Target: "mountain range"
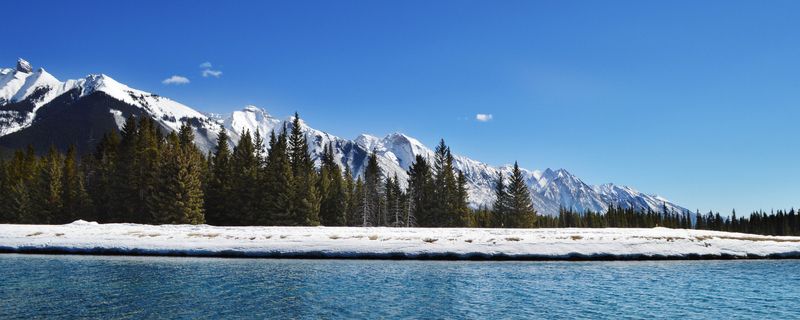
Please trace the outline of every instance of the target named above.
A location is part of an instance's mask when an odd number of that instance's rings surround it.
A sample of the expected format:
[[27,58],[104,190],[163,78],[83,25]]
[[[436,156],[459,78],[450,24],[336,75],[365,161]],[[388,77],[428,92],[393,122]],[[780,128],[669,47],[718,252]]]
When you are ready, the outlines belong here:
[[[103,74],[91,74],[81,79],[60,81],[42,68],[35,69],[25,60],[19,59],[14,68],[0,68],[0,151],[6,152],[31,145],[41,151],[52,145],[62,149],[74,144],[81,153],[91,152],[95,143],[108,131],[120,129],[128,116],[152,117],[164,131],[176,130],[185,122],[189,123],[195,132],[195,141],[199,148],[207,152],[213,148],[220,129],[225,128],[234,146],[245,130],[266,134],[274,130],[291,129],[293,118],[277,119],[259,107],[249,106],[229,114],[203,113],[173,100],[127,86]],[[534,206],[540,214],[556,215],[561,207],[581,211],[604,212],[610,205],[643,210],[684,212],[685,208],[657,195],[646,194],[629,187],[612,184],[590,185],[564,169],[523,170],[526,182],[530,188]],[[313,128],[301,121],[301,127],[309,142],[309,151],[317,164],[324,145],[332,145],[336,160],[357,174],[361,173],[370,152],[375,152],[385,176],[396,176],[404,183],[407,177],[406,171],[418,154],[432,160],[433,150],[412,137],[402,133],[393,133],[381,138],[366,134],[348,140]],[[513,168],[508,165],[496,167],[456,154],[454,166],[467,177],[471,205],[475,207],[486,205],[490,206],[494,199],[493,188],[498,172],[508,176]]]

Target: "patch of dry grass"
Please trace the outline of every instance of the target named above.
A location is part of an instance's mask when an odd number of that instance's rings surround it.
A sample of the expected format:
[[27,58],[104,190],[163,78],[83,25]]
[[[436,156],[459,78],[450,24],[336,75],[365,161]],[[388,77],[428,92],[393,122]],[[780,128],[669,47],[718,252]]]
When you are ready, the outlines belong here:
[[41,235],[44,233],[42,232],[36,232],[26,235],[26,237],[29,237]]
[[422,241],[428,243],[433,243],[437,241],[438,241],[438,239],[430,238],[423,238]]
[[215,238],[217,237],[221,234],[217,233],[189,233],[188,236],[191,237],[196,237]]

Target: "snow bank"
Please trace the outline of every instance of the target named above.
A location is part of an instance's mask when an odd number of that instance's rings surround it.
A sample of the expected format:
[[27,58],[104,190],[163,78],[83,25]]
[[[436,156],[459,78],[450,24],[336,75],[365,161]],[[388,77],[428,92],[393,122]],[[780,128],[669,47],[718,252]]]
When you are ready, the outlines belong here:
[[710,231],[659,228],[649,229],[588,229],[578,228],[556,229],[477,229],[435,228],[364,228],[342,227],[217,227],[205,225],[176,225],[98,224],[93,222],[78,221],[65,225],[0,225],[0,252],[200,256],[250,257],[414,259],[503,259],[526,260],[658,259],[796,258],[800,258],[800,237],[778,237]]

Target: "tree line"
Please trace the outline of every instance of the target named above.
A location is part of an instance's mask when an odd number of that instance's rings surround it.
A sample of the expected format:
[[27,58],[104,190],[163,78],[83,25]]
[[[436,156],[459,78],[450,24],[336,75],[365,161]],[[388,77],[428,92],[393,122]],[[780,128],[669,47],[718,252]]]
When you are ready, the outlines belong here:
[[32,147],[17,151],[8,159],[0,159],[0,223],[59,224],[81,219],[104,223],[121,222],[156,224],[208,224],[226,226],[264,225],[293,226],[490,227],[515,228],[556,227],[651,227],[692,228],[783,235],[799,235],[798,215],[794,210],[771,213],[756,212],[747,217],[723,217],[718,214],[696,214],[693,220],[689,213],[657,212],[611,207],[604,213],[582,212],[561,209],[558,216],[539,216],[533,206],[529,190],[517,163],[507,178],[500,172],[495,180],[495,201],[491,207],[470,208],[466,176],[454,166],[454,158],[449,147],[441,139],[430,161],[419,154],[408,169],[406,182],[383,173],[374,150],[369,154],[362,173],[352,173],[349,165],[341,167],[332,146],[324,146],[317,163],[312,159],[299,117],[296,113],[291,125],[269,133],[266,139],[258,132],[245,131],[236,146],[231,148],[226,130],[220,130],[214,151],[204,154],[195,146],[193,130],[185,123],[177,132],[163,133],[156,122],[148,117],[127,119],[121,130],[107,133],[97,144],[93,153],[79,157],[72,146],[63,154],[53,147],[44,155],[38,157]]
[[[121,222],[156,224],[207,224],[227,226],[262,225],[295,226],[329,226],[464,227],[474,225],[473,212],[468,205],[467,181],[463,173],[455,169],[451,150],[442,139],[431,162],[419,155],[409,169],[409,181],[402,181],[396,176],[385,176],[373,151],[368,157],[363,172],[354,175],[349,166],[340,166],[331,146],[325,145],[316,165],[308,150],[308,142],[302,130],[299,116],[295,114],[292,125],[270,133],[266,139],[258,132],[244,132],[236,146],[230,147],[228,134],[223,128],[219,133],[214,151],[204,155],[195,145],[193,131],[186,123],[176,132],[163,133],[151,118],[128,118],[119,132],[109,132],[98,142],[93,153],[79,157],[72,146],[64,155],[52,147],[45,156],[37,156],[33,148],[16,151],[10,159],[0,160],[0,223],[26,223],[35,224],[66,223],[79,219],[108,223]],[[264,152],[267,143],[269,152]]]

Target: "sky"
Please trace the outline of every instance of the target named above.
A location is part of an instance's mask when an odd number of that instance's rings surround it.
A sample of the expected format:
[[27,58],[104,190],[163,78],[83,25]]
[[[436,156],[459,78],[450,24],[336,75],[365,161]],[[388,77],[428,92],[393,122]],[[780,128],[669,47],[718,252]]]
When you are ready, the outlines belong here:
[[725,213],[800,206],[800,2],[794,1],[372,1],[37,1],[5,1],[2,23],[5,40],[0,48],[0,65],[13,66],[19,56],[63,80],[102,72],[127,85],[166,96],[204,112],[228,113],[251,103],[283,119],[296,111],[313,127],[349,139],[363,133],[381,136],[397,131],[410,134],[431,147],[443,137],[454,152],[497,166],[518,161],[522,167],[533,169],[564,168],[590,184],[611,182],[658,194],[688,208]]

